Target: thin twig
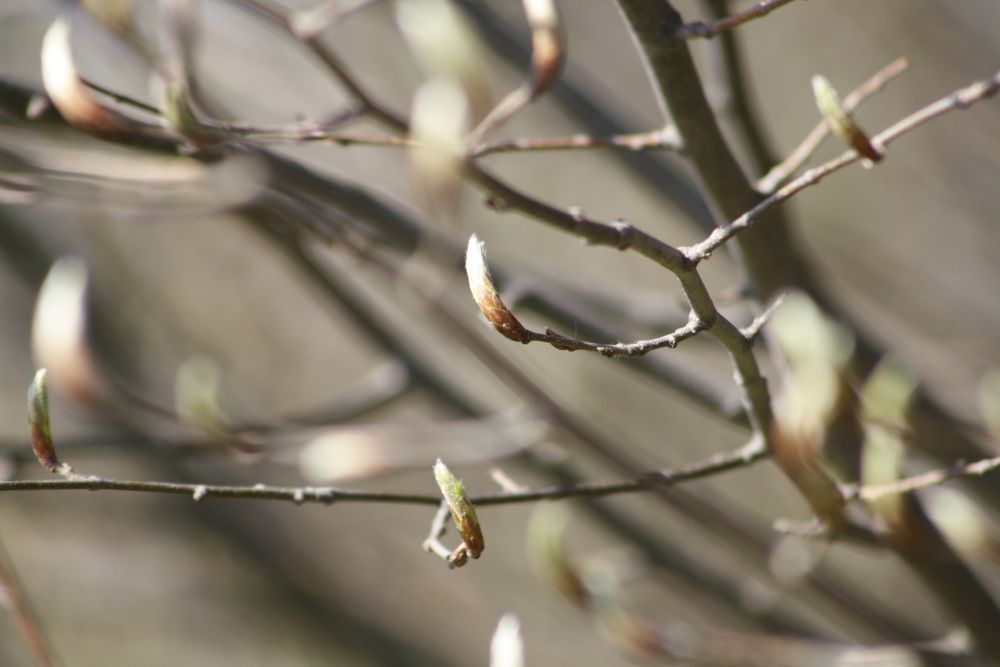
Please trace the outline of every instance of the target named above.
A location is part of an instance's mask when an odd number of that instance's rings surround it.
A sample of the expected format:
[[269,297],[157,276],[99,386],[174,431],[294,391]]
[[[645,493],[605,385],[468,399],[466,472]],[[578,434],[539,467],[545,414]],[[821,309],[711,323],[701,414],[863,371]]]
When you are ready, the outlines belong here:
[[381,0],[360,0],[353,5],[344,8],[340,7],[340,3],[326,0],[311,7],[296,10],[288,17],[289,24],[294,34],[303,39],[312,39],[338,22],[379,2]]
[[52,658],[50,649],[41,625],[24,594],[12,565],[4,547],[0,543],[0,604],[5,602],[11,613],[17,628],[34,659],[35,663],[41,667],[50,667],[55,664]]
[[406,120],[379,102],[367,91],[343,63],[334,51],[326,46],[317,35],[304,37],[295,33],[288,18],[268,3],[261,0],[235,0],[241,5],[287,32],[290,36],[304,44],[321,61],[353,98],[363,105],[365,111],[376,121],[388,128],[401,133],[407,133],[408,125]]
[[[826,121],[820,121],[798,147],[796,147],[786,159],[775,166],[757,182],[756,187],[761,193],[768,194],[772,193],[776,187],[799,169],[815,152],[831,131]],[[890,82],[908,68],[910,62],[902,56],[879,71],[844,98],[842,102],[846,111],[853,111],[868,97],[880,91]]]
[[741,330],[745,338],[750,342],[754,342],[775,311],[780,307],[788,294],[784,293],[773,300],[769,306],[748,325]]
[[[730,239],[745,229],[752,227],[761,215],[808,187],[818,183],[830,174],[861,160],[861,156],[853,150],[849,150],[838,157],[803,173],[730,223],[713,231],[707,238],[695,245],[680,249],[688,260],[696,264],[707,258]],[[996,94],[1000,89],[1000,70],[990,78],[982,80],[954,92],[907,116],[871,139],[874,146],[884,148],[907,133],[940,116],[956,109],[965,109],[980,101]]]
[[579,134],[568,137],[546,138],[523,138],[483,143],[470,152],[470,157],[477,158],[498,153],[521,152],[531,152],[590,149],[612,147],[622,148],[633,151],[660,150],[682,150],[672,125],[668,127],[650,132],[615,135],[604,137],[597,137],[584,134]]
[[731,29],[757,18],[765,16],[772,11],[790,3],[793,0],[762,0],[745,10],[716,21],[706,23],[699,21],[686,24],[674,33],[674,37],[682,39],[702,38],[711,39],[721,32]]
[[708,323],[693,316],[687,324],[666,335],[657,338],[627,343],[596,343],[562,335],[548,328],[542,333],[526,330],[527,337],[522,341],[526,343],[538,341],[547,343],[561,350],[587,350],[597,352],[607,357],[637,357],[665,347],[673,349],[682,341],[694,336],[708,327]]
[[[318,487],[289,487],[260,484],[245,486],[122,480],[99,477],[80,476],[72,479],[44,480],[16,480],[0,482],[0,492],[61,490],[126,491],[190,496],[197,501],[205,499],[248,499],[292,502],[296,504],[330,504],[344,502],[363,502],[401,504],[440,505],[441,497],[437,494],[403,493],[379,491],[361,491],[328,486]],[[733,452],[716,455],[702,461],[678,467],[646,472],[630,480],[594,482],[536,487],[470,497],[471,502],[478,507],[582,497],[596,497],[642,491],[707,477],[753,464],[765,457],[766,453],[758,440],[754,440]]]
[[959,477],[981,476],[992,472],[1000,468],[1000,456],[971,463],[958,462],[948,468],[935,470],[891,483],[874,486],[864,486],[850,485],[846,487],[844,492],[847,497],[869,501],[890,495],[903,494],[912,492],[940,484],[946,481]]

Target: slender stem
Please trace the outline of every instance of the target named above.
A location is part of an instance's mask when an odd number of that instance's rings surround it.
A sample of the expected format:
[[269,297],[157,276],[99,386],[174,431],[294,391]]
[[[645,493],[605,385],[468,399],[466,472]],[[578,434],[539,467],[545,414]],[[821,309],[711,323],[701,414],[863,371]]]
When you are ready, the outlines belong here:
[[16,626],[36,663],[40,667],[50,667],[55,664],[52,657],[50,649],[41,625],[24,594],[4,546],[0,543],[0,599],[8,606]]
[[757,18],[765,16],[776,9],[788,4],[794,0],[761,0],[746,10],[736,13],[722,19],[710,22],[694,22],[684,25],[674,33],[675,37],[684,39],[699,38],[711,39],[721,32],[734,28]]
[[[441,495],[433,494],[354,490],[328,486],[289,487],[260,484],[244,486],[123,480],[89,476],[78,477],[48,480],[12,480],[0,482],[0,492],[74,490],[101,491],[121,491],[190,496],[195,501],[206,499],[235,499],[280,501],[298,504],[329,504],[351,502],[440,506]],[[533,487],[471,496],[470,501],[477,507],[508,505],[539,501],[586,497],[596,497],[646,491],[704,478],[749,466],[768,457],[760,440],[754,439],[739,449],[710,457],[695,463],[643,473],[631,479]],[[958,478],[991,474],[1000,469],[1000,456],[971,463],[964,463],[899,480],[891,484],[866,487],[846,486],[844,493],[848,498],[869,500],[893,494],[904,495]]]
[[663,348],[674,348],[682,341],[692,337],[707,328],[707,323],[693,316],[688,323],[669,334],[656,338],[628,343],[596,343],[562,335],[548,328],[542,333],[526,330],[526,338],[523,342],[545,342],[559,349],[568,351],[579,350],[585,350],[597,352],[607,357],[636,357],[645,355],[652,351]]
[[681,150],[673,127],[668,127],[650,132],[614,135],[602,137],[579,134],[568,137],[546,138],[523,138],[483,143],[470,152],[470,157],[477,158],[498,153],[519,152],[530,152],[589,149],[611,147],[623,148],[632,151],[661,150]]

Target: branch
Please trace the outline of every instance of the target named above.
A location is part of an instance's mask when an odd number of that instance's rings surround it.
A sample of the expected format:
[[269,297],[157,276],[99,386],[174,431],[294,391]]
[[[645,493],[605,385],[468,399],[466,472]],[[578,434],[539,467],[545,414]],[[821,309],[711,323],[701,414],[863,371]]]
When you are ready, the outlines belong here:
[[[696,264],[707,258],[730,239],[746,229],[753,227],[761,216],[804,189],[818,183],[830,174],[861,160],[862,156],[853,150],[849,150],[840,156],[814,168],[808,170],[744,213],[727,225],[717,228],[703,241],[695,245],[680,249],[687,259]],[[982,100],[994,96],[1000,89],[1000,70],[991,77],[977,82],[950,94],[907,116],[871,139],[872,144],[879,148],[884,148],[909,132],[932,120],[953,110],[967,108]]]
[[705,321],[692,317],[687,324],[666,335],[656,338],[628,343],[596,343],[562,335],[547,327],[542,333],[526,330],[527,337],[521,342],[527,343],[537,341],[547,343],[558,349],[567,351],[586,350],[597,352],[606,357],[637,357],[665,347],[673,349],[681,342],[705,330],[708,326]]
[[296,32],[290,20],[263,0],[235,0],[241,5],[267,21],[283,30],[292,37],[306,46],[326,67],[349,93],[353,97],[362,104],[365,111],[375,120],[389,129],[402,133],[406,133],[408,126],[407,121],[371,96],[342,62],[335,52],[321,41],[318,34],[300,34]]
[[[74,490],[101,491],[123,491],[190,496],[193,500],[216,499],[262,500],[325,505],[350,502],[427,505],[437,506],[441,504],[441,495],[377,491],[363,491],[327,486],[310,486],[292,487],[261,484],[242,486],[124,480],[92,476],[79,476],[73,479],[0,481],[0,492]],[[754,440],[732,452],[715,455],[702,461],[678,467],[645,472],[633,479],[544,486],[469,497],[472,504],[481,507],[573,498],[605,496],[646,491],[660,487],[666,487],[748,466],[764,458],[766,453],[759,440]]]
[[882,485],[868,486],[848,485],[844,487],[844,494],[848,499],[875,500],[886,496],[911,493],[923,489],[960,477],[982,476],[991,473],[1000,468],[1000,456],[981,460],[973,463],[957,462],[948,468],[936,470]]
[[[774,167],[756,183],[757,191],[768,194],[772,193],[776,187],[799,169],[815,152],[823,141],[830,133],[830,126],[822,119],[803,141],[786,159]],[[886,66],[846,96],[843,100],[843,106],[848,111],[853,111],[868,97],[880,91],[890,82],[905,71],[909,65],[908,59],[901,57]]]
[[482,143],[470,152],[469,157],[477,158],[498,153],[589,149],[611,147],[621,148],[632,151],[663,150],[680,151],[681,147],[673,127],[669,126],[662,129],[649,132],[614,135],[601,137],[579,134],[568,137],[550,138],[524,138]]
[[706,23],[699,21],[686,24],[674,32],[674,37],[681,39],[703,38],[711,39],[721,32],[731,29],[755,19],[762,17],[783,6],[789,4],[793,0],[762,0],[749,8],[719,20]]
[[288,23],[293,33],[303,39],[311,39],[316,37],[321,33],[347,17],[375,5],[381,0],[359,0],[354,4],[345,8],[340,7],[341,3],[330,0],[325,0],[311,7],[296,10],[289,16]]
[[17,628],[29,650],[36,664],[40,667],[50,667],[55,664],[47,640],[40,623],[24,594],[4,546],[0,543],[0,605],[7,607]]

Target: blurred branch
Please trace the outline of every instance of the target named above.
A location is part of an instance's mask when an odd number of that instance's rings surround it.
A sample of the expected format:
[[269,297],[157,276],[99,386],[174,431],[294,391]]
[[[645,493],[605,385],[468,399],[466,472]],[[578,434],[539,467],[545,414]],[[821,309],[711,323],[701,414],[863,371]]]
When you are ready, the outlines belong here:
[[7,606],[12,616],[16,627],[35,662],[40,667],[51,667],[55,664],[40,621],[32,610],[28,600],[23,592],[5,548],[0,542],[0,607]]
[[724,18],[707,23],[699,21],[686,24],[674,32],[674,36],[681,39],[702,38],[711,39],[721,32],[729,30],[755,19],[762,17],[783,6],[789,4],[793,0],[761,0],[749,8]]
[[366,90],[348,69],[333,50],[325,45],[318,34],[297,34],[289,18],[263,0],[232,0],[237,4],[245,8],[283,30],[294,39],[304,44],[326,67],[355,100],[362,104],[364,111],[381,124],[388,128],[404,134],[408,127],[407,121],[375,99]]
[[[628,106],[617,104],[583,68],[575,68],[571,62],[566,67],[549,91],[547,98],[555,103],[566,116],[575,120],[591,137],[604,137],[626,134],[632,131],[633,124],[627,112]],[[665,205],[678,208],[700,229],[710,230],[713,225],[712,216],[697,190],[679,167],[653,152],[613,151],[608,155],[628,169],[656,197]],[[456,4],[474,21],[479,35],[498,57],[514,69],[521,69],[530,58],[530,48],[523,36],[519,26],[510,21],[505,13],[496,10],[491,3],[480,0],[456,0]]]
[[291,14],[288,20],[292,31],[298,36],[304,39],[310,39],[316,37],[321,33],[347,17],[373,6],[382,0],[360,0],[347,7],[341,7],[342,3],[331,0],[323,0],[312,6],[296,10]]
[[886,496],[910,493],[940,484],[953,479],[963,477],[981,476],[991,473],[1000,468],[1000,456],[969,463],[958,462],[948,468],[931,471],[907,478],[900,479],[894,482],[880,485],[869,485],[863,486],[849,485],[844,488],[844,496],[850,499],[875,500]]
[[622,148],[631,151],[664,150],[679,151],[680,146],[672,126],[650,132],[615,135],[600,137],[581,134],[558,138],[521,138],[481,143],[469,153],[469,157],[476,158],[499,153],[518,152],[522,153],[548,151],[590,149],[612,147]]
[[[820,182],[827,176],[863,159],[855,150],[849,150],[840,156],[809,170],[792,180],[765,199],[726,225],[715,230],[704,240],[697,244],[681,249],[687,259],[696,264],[709,257],[717,249],[739,233],[758,224],[758,218],[806,188]],[[911,131],[932,120],[951,111],[967,108],[982,100],[994,96],[1000,89],[1000,70],[993,77],[979,81],[946,96],[905,117],[871,139],[872,145],[882,149]]]
[[[717,41],[713,41],[709,50],[710,59],[706,79],[710,100],[721,115],[729,117],[733,128],[738,132],[747,151],[750,171],[756,175],[773,165],[776,160],[765,138],[765,125],[761,121],[758,109],[753,105],[745,58],[741,52],[739,34],[735,31],[724,31]],[[702,0],[701,4],[709,18],[716,21],[726,16],[730,5],[729,0]]]

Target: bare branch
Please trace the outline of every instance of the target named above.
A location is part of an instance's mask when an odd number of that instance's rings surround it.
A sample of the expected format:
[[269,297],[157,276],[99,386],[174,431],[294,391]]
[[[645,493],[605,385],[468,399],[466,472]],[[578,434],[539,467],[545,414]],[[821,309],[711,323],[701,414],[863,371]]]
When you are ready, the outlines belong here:
[[1000,468],[1000,456],[977,461],[973,463],[958,462],[947,468],[932,471],[886,484],[871,486],[848,485],[844,487],[844,495],[850,499],[873,500],[892,495],[909,493],[937,485],[956,478],[986,475]]
[[719,20],[707,23],[699,21],[686,24],[674,33],[674,37],[682,39],[702,38],[711,39],[721,32],[737,27],[754,19],[762,17],[783,6],[789,4],[793,0],[762,0],[749,8]]
[[50,667],[55,664],[45,635],[40,622],[33,611],[25,595],[4,547],[0,543],[0,604],[8,608],[16,626],[35,662],[40,667]]
[[236,0],[243,6],[262,18],[286,31],[292,37],[306,45],[327,68],[347,91],[363,106],[365,111],[375,120],[389,129],[402,133],[407,131],[408,123],[400,116],[373,98],[342,62],[335,52],[324,44],[318,35],[306,36],[299,35],[294,31],[288,18],[263,0]]
[[[830,174],[863,159],[855,150],[849,150],[840,156],[805,172],[750,209],[727,225],[716,229],[701,243],[680,249],[688,260],[696,264],[709,257],[713,252],[742,231],[753,226],[760,216],[804,189],[818,183]],[[872,144],[877,147],[884,148],[907,133],[940,116],[954,110],[967,108],[982,100],[994,96],[1000,89],[1000,70],[991,77],[977,82],[954,92],[911,114],[872,138]]]
[[591,149],[613,147],[632,151],[665,150],[680,151],[681,147],[673,127],[668,127],[650,132],[626,134],[597,137],[581,134],[568,137],[546,138],[524,138],[482,143],[470,152],[470,157],[477,158],[498,153],[521,152],[531,152]]
[[[212,498],[280,501],[298,504],[329,504],[346,502],[363,502],[396,504],[441,505],[441,496],[436,494],[404,493],[381,491],[361,491],[328,486],[287,487],[262,484],[242,486],[123,480],[89,476],[83,476],[72,479],[50,480],[22,480],[0,481],[0,492],[72,490],[103,491],[125,491],[189,496],[198,501]],[[529,488],[469,497],[471,504],[482,507],[571,498],[604,496],[645,491],[711,476],[750,465],[764,458],[766,453],[759,440],[755,439],[743,447],[729,453],[719,454],[691,464],[643,473],[633,479],[618,481],[590,482]]]
[[748,325],[741,330],[745,338],[750,342],[754,342],[775,311],[784,303],[787,293],[783,293],[772,301],[770,305]]
[[293,33],[303,39],[312,39],[338,22],[379,2],[381,0],[360,0],[354,4],[345,8],[340,8],[340,3],[329,0],[324,0],[313,6],[296,10],[289,16],[288,22]]

